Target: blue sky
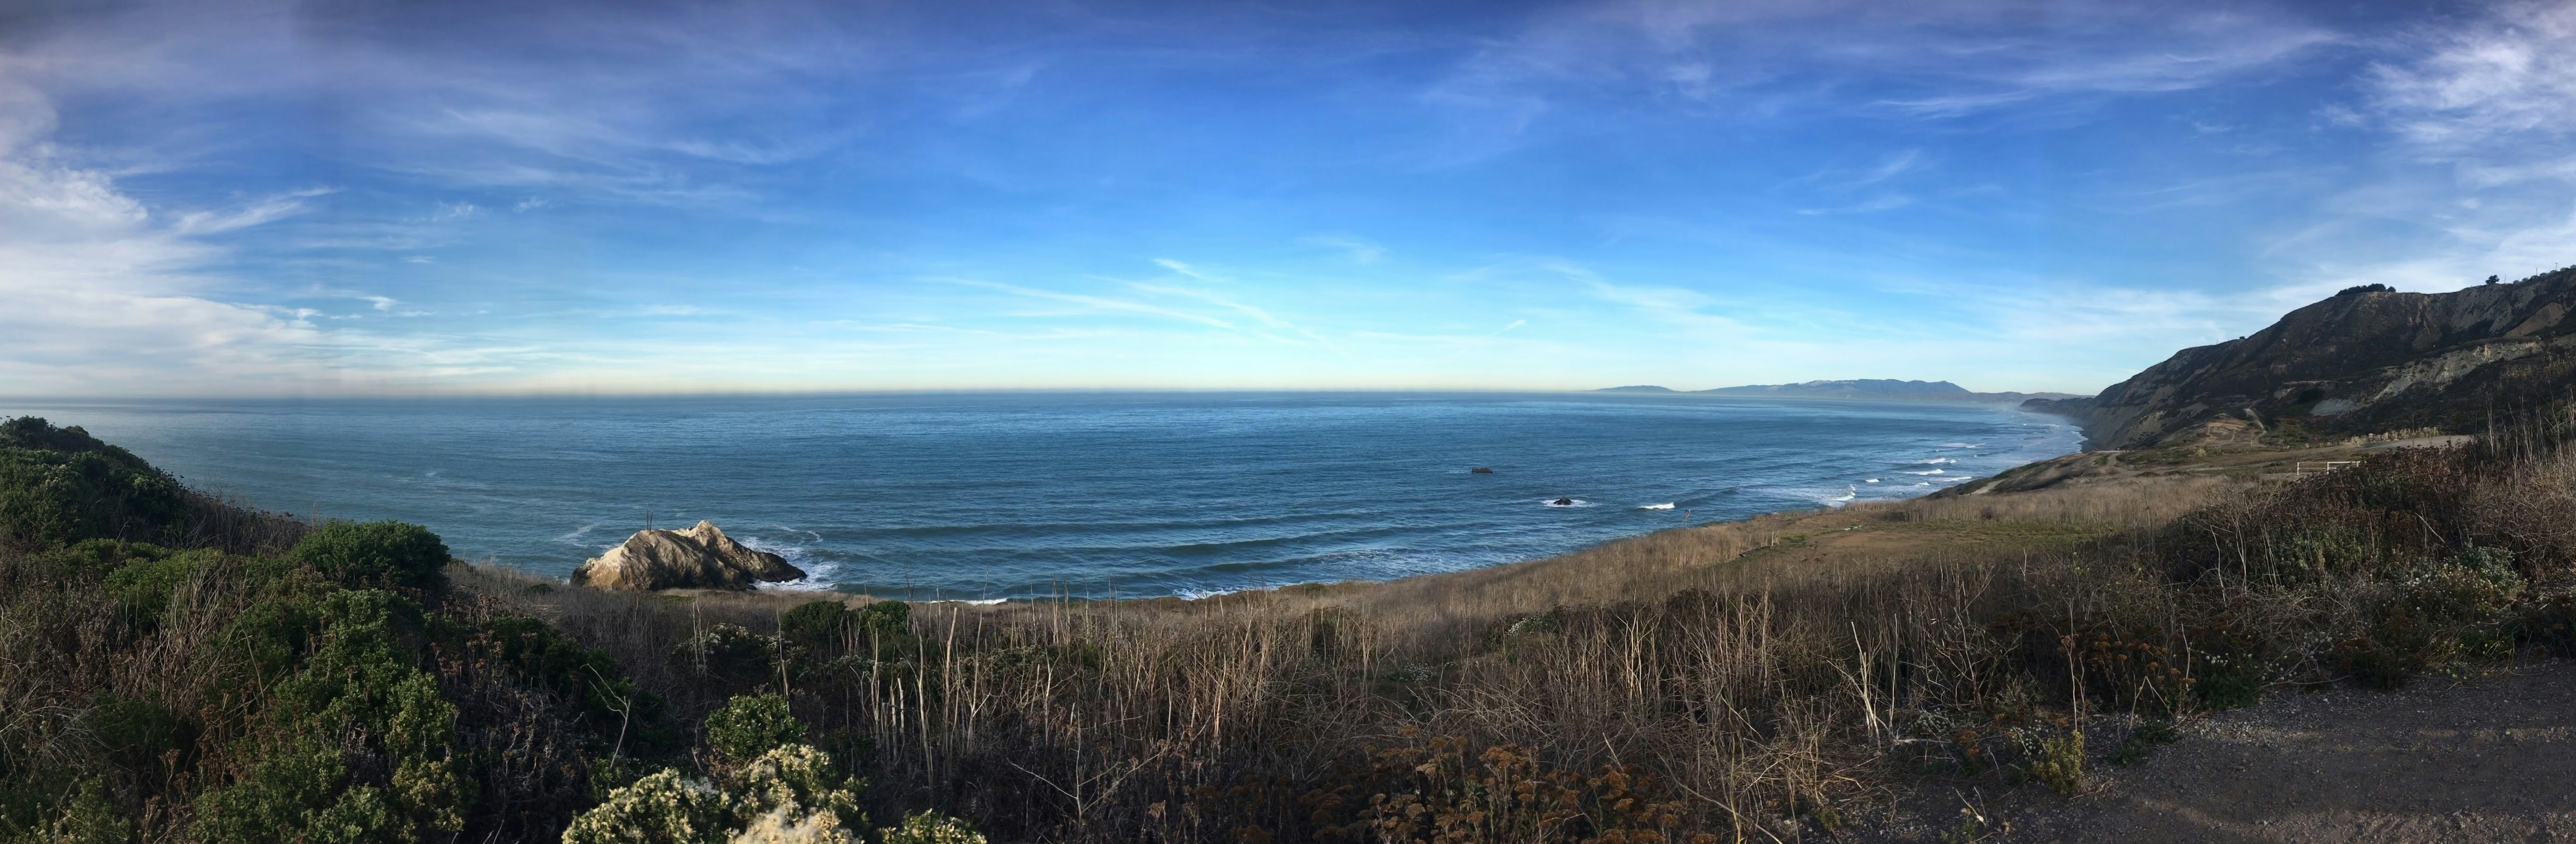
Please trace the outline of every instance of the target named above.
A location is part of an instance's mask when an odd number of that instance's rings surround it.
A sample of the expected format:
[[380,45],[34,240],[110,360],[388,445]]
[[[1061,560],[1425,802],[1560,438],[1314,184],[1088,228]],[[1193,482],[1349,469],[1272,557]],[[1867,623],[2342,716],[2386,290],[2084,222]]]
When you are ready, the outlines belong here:
[[154,6],[0,1],[0,395],[142,395],[1036,388],[1579,388],[1650,382],[1685,388],[1847,377],[1944,378],[1978,389],[2095,391],[2184,347],[2237,337],[2339,287],[2373,281],[2429,292],[2576,263],[2576,8],[2565,4],[2440,5],[1742,2],[1147,4],[186,3]]

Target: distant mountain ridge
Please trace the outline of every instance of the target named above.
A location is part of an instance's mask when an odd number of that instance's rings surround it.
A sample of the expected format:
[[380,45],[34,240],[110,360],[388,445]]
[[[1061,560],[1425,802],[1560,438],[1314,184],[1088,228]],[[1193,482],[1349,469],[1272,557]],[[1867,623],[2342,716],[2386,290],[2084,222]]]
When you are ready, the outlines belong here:
[[2093,397],[2026,401],[2024,409],[2067,415],[2084,426],[2090,449],[2123,449],[2221,437],[2256,438],[2283,429],[2340,436],[2434,427],[2452,433],[2474,432],[2493,415],[2568,397],[2576,385],[2576,308],[2576,266],[2509,283],[2490,283],[2441,294],[2399,293],[2379,284],[2354,287],[2285,315],[2273,325],[2240,339],[2186,349]]
[[[1985,393],[1970,391],[1951,382],[1889,379],[1848,379],[1844,380],[1819,380],[1792,384],[1750,385],[1691,391],[1687,394],[1735,397],[1922,402],[1976,404],[2025,402],[2034,399],[2073,398],[2072,394],[2007,392]],[[1655,385],[1635,385],[1600,389],[1595,392],[1640,393],[1679,393],[1683,392]]]

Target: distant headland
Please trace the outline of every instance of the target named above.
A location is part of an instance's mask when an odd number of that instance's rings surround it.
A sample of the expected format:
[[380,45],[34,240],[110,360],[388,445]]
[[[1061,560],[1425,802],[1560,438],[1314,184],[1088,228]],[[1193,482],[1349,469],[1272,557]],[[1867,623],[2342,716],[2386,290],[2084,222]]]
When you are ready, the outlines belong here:
[[2016,404],[2034,399],[2058,399],[2075,397],[2065,393],[1974,392],[1947,381],[1880,379],[1847,379],[1843,380],[1820,380],[1789,384],[1736,386],[1694,391],[1680,391],[1657,385],[1635,385],[1604,388],[1594,392],[1623,393],[1707,395],[1733,397],[1917,402],[1968,404]]

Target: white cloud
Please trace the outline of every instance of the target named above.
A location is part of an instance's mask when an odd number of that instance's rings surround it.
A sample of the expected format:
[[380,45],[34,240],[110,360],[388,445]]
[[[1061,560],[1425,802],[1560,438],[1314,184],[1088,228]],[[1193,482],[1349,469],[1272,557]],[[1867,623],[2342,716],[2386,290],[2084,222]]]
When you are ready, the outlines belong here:
[[1355,264],[1372,265],[1383,259],[1388,250],[1380,244],[1353,237],[1328,235],[1305,238],[1304,242],[1319,246],[1343,251]]
[[2285,15],[2216,7],[2068,2],[2037,16],[2020,7],[1967,0],[1946,0],[1900,5],[1854,0],[1787,2],[1724,0],[1625,0],[1569,6],[1536,16],[1518,35],[1481,50],[1433,88],[1433,100],[1517,114],[1522,126],[1559,100],[1603,100],[1624,92],[1651,107],[1726,101],[1735,113],[1833,107],[1847,99],[1816,93],[1845,86],[1893,93],[1875,100],[1878,106],[1921,116],[1947,118],[2060,95],[2118,95],[2192,90],[2257,73],[2344,39],[2339,33]]
[[1,310],[0,391],[15,394],[199,392],[222,385],[289,384],[329,380],[332,374],[318,352],[332,343],[301,314],[223,300],[214,281],[194,272],[222,255],[193,235],[260,223],[268,212],[245,210],[223,218],[220,225],[153,225],[151,212],[100,173],[59,166],[40,151],[21,148],[0,155],[0,283],[10,306]]
[[2435,153],[2473,153],[2495,143],[2513,143],[2536,138],[2562,138],[2576,131],[2576,5],[2557,3],[2520,3],[2497,7],[2491,16],[2452,30],[2428,33],[2413,55],[2375,66],[2369,78],[2373,103],[2398,135]]
[[948,283],[995,290],[1023,297],[1082,306],[1086,313],[1121,313],[1154,316],[1230,330],[1239,328],[1235,324],[1218,318],[1136,301],[1047,290],[1011,284],[970,279],[942,279]]
[[2332,126],[2380,130],[2387,141],[2385,166],[2375,179],[2355,184],[2325,202],[2328,218],[2272,243],[2266,254],[2290,262],[2291,289],[2318,295],[2353,284],[2384,283],[2406,290],[2441,291],[2472,284],[2492,273],[2512,278],[2576,263],[2576,127],[2576,7],[2561,3],[2510,3],[2443,26],[2413,28],[2386,43],[2387,55],[2362,73],[2359,106],[2329,105],[2318,113]]
[[307,199],[330,194],[333,190],[316,188],[280,194],[237,207],[222,210],[189,212],[179,216],[173,226],[175,232],[185,235],[204,235],[261,225],[301,213],[308,208]]

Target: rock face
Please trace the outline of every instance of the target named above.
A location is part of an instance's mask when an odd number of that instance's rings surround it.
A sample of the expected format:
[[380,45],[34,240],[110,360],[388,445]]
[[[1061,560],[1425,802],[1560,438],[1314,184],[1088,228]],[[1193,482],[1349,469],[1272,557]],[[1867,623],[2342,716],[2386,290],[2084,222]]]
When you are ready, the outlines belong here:
[[2094,397],[2026,401],[2023,409],[2067,415],[2084,426],[2090,449],[2126,449],[2289,427],[2341,435],[2430,427],[2461,434],[2482,428],[2489,413],[2506,413],[2563,396],[2576,380],[2576,322],[2566,318],[2576,309],[2576,267],[2511,283],[2474,286],[2448,293],[2427,294],[2355,289],[2293,311],[2268,328],[2240,339],[2185,350]]
[[640,591],[680,588],[749,590],[756,581],[784,581],[802,578],[806,574],[777,555],[751,549],[728,537],[712,523],[704,520],[683,531],[647,529],[636,533],[618,547],[575,568],[571,579],[574,584],[617,590]]

